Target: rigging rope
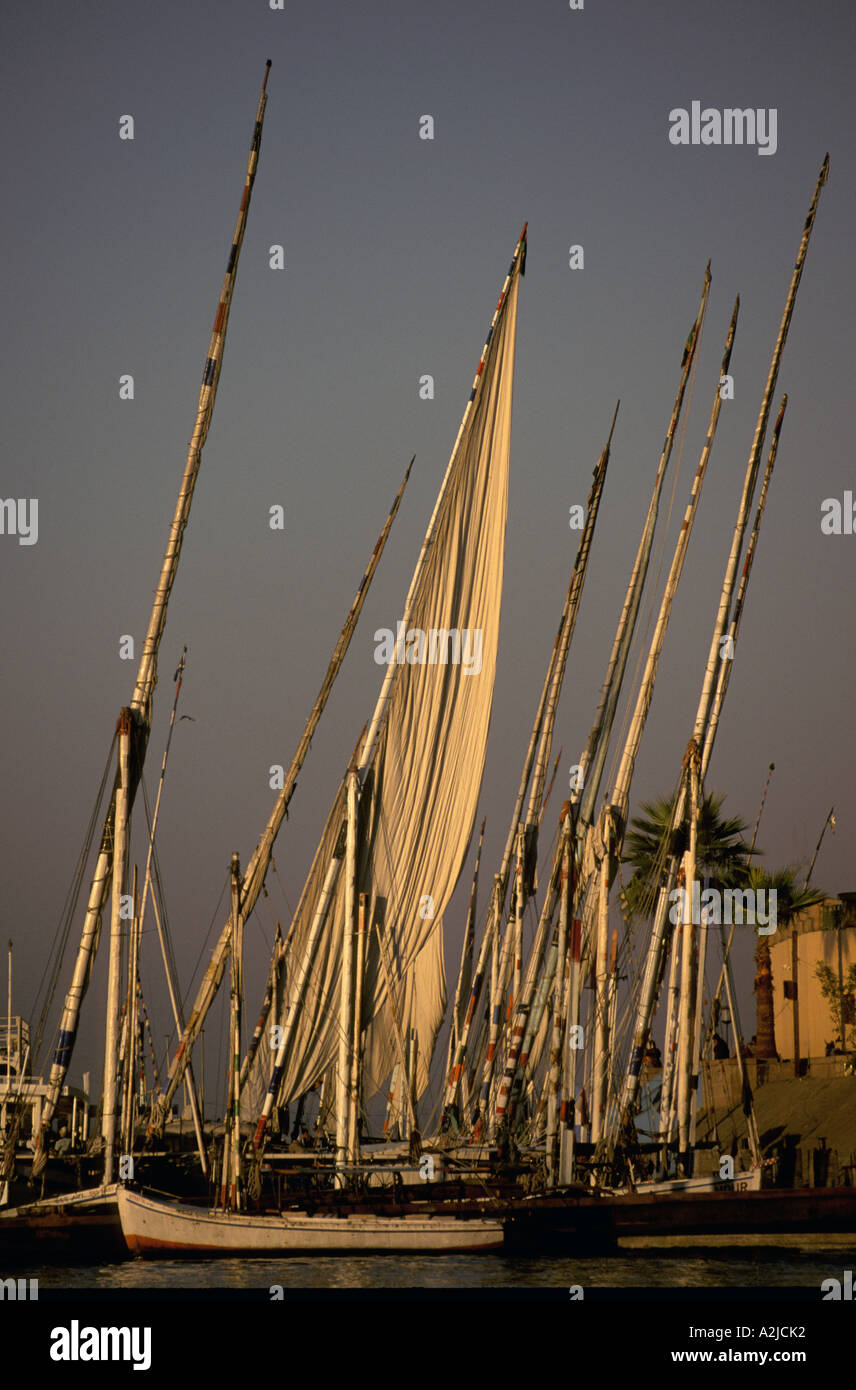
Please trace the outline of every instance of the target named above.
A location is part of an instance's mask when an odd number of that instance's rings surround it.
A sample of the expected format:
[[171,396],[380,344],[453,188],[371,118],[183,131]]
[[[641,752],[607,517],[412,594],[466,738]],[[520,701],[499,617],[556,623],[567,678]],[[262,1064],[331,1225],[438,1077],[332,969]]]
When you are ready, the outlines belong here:
[[629,693],[625,701],[624,714],[612,757],[609,774],[606,795],[614,784],[621,755],[619,750],[623,749],[636,700],[634,693],[637,689],[643,668],[643,662],[647,657],[651,627],[654,616],[654,607],[660,582],[678,482],[682,466],[684,448],[691,410],[695,380],[700,354],[705,315],[703,315],[699,330],[695,353],[687,386],[686,402],[677,450],[677,457],[665,526],[661,531],[661,537],[656,564],[656,573],[653,585],[646,584],[649,594],[644,634],[633,639],[638,651],[632,680],[629,687],[625,686]]
[[[87,864],[98,825],[104,821],[101,811],[109,776],[114,760],[117,736],[114,732],[95,802],[73,877],[54,936],[48,961],[36,991],[30,1011],[31,1017],[35,1014],[42,991],[46,990],[44,1003],[39,1013],[35,1041],[31,1046],[31,1070],[36,1072],[44,1030],[62,970],[71,925],[75,915]],[[54,1044],[58,1036],[58,1024],[54,1034]]]

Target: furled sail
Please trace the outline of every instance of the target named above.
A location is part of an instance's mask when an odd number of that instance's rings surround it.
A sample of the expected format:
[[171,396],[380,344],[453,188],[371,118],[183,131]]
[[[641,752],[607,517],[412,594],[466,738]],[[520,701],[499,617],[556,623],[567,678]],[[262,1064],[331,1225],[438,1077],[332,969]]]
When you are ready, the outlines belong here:
[[[445,1004],[441,921],[469,847],[482,779],[495,676],[504,560],[517,296],[525,244],[521,236],[478,367],[473,388],[410,591],[404,620],[390,637],[382,722],[362,759],[356,891],[365,894],[367,944],[363,990],[365,1095],[380,1086],[399,1057],[401,1037],[417,1031],[419,1059],[417,1094],[427,1082],[427,1069]],[[345,916],[345,874],[329,875],[330,860],[344,855],[345,793],[339,788],[290,936],[286,978],[297,982],[289,997],[288,1046],[271,1082],[282,1104],[306,1091],[336,1059],[339,1033],[338,1009]],[[312,932],[324,881],[333,884],[323,929]]]

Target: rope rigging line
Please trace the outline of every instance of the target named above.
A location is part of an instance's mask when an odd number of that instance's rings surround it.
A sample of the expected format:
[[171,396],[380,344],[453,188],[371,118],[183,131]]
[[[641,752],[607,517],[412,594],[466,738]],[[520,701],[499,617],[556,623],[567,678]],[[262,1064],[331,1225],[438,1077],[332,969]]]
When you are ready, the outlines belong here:
[[207,947],[215,922],[218,918],[225,893],[230,886],[228,874],[223,883],[219,897],[210,921],[206,935],[201,945],[190,979],[187,994],[192,990],[194,981]]
[[[104,821],[101,810],[114,757],[118,735],[114,732],[96,798],[72,879],[54,936],[47,962],[31,1005],[30,1016],[35,1015],[40,995],[45,991],[45,999],[38,1016],[35,1041],[31,1046],[31,1064],[34,1071],[37,1067],[45,1028],[61,974],[71,926],[76,913],[80,893],[97,826]],[[56,1045],[59,1033],[58,1023],[53,1036],[52,1046]]]
[[[156,890],[164,936],[165,946],[173,979],[176,983],[176,999],[179,1011],[179,1021],[184,1027],[183,1005],[178,985],[179,975],[174,951],[172,933],[170,927],[156,844],[152,841],[151,871],[153,900]],[[152,821],[145,777],[141,777],[145,812],[150,841],[152,833]],[[141,934],[145,933],[145,925],[141,923]]]
[[661,528],[661,535],[656,563],[656,572],[653,584],[645,583],[649,593],[644,632],[633,639],[638,653],[631,683],[624,688],[628,691],[620,730],[614,746],[607,784],[608,789],[614,785],[620,759],[619,749],[623,749],[636,698],[633,693],[637,688],[647,653],[656,600],[662,572],[678,483],[682,466],[684,448],[691,410],[695,380],[700,354],[705,315],[703,315],[699,330],[696,349],[687,386],[686,407],[684,411],[677,451],[677,457],[665,526]]

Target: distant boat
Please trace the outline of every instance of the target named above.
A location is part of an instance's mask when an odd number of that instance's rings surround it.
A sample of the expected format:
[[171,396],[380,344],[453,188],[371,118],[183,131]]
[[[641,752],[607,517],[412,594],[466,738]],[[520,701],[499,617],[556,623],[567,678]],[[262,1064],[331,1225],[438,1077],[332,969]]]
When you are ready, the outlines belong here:
[[273,1215],[202,1209],[177,1202],[155,1200],[127,1188],[119,1189],[118,1204],[123,1234],[129,1250],[138,1255],[161,1257],[168,1255],[336,1254],[381,1252],[468,1253],[498,1250],[504,1246],[503,1220],[468,1215],[431,1214],[381,1215],[368,1211],[344,1214],[285,1212]]
[[[226,1255],[390,1251],[454,1252],[500,1250],[531,1232],[544,1239],[666,1227],[686,1211],[699,1223],[751,1223],[752,1201],[761,1186],[761,1163],[730,1178],[691,1175],[699,1041],[689,1010],[694,991],[684,988],[679,1093],[683,1176],[630,1183],[639,1078],[668,942],[665,909],[652,937],[646,976],[637,983],[637,1027],[626,1080],[618,1095],[617,967],[607,961],[609,894],[623,845],[631,779],[719,410],[720,391],[667,585],[613,796],[595,827],[595,801],[651,552],[663,479],[703,321],[710,279],[681,364],[681,383],[592,733],[580,765],[587,773],[563,812],[535,940],[524,971],[522,916],[536,889],[537,843],[554,722],[609,453],[604,450],[585,514],[585,526],[524,767],[518,800],[474,971],[472,921],[468,924],[439,1135],[422,1142],[416,1115],[446,1005],[442,919],[459,877],[475,824],[492,706],[503,579],[518,288],[526,257],[526,225],[515,247],[398,626],[390,642],[380,696],[338,787],[289,932],[277,945],[257,1029],[241,1066],[242,950],[244,925],[263,890],[273,846],[400,499],[400,492],[354,601],[291,767],[244,879],[233,855],[231,910],[185,1023],[164,1092],[152,1105],[147,1137],[161,1130],[229,959],[232,969],[229,1096],[214,1209],[111,1182],[116,1167],[138,1147],[132,1083],[138,919],[132,933],[124,1091],[121,1064],[122,894],[129,865],[129,817],[150,729],[158,650],[219,373],[238,254],[257,160],[265,100],[263,84],[241,211],[206,364],[196,427],[132,704],[120,716],[118,770],[57,1045],[33,1170],[44,1164],[49,1128],[68,1068],[105,908],[112,900],[103,1118],[105,1184],[65,1206],[34,1204],[18,1214],[36,1225],[74,1211],[89,1217],[116,1212],[127,1249],[138,1254]],[[306,1151],[317,1191],[262,1192],[277,1112],[317,1091],[335,1141],[331,1152]],[[406,1184],[389,1148],[363,1186],[360,1115],[369,1093],[387,1085],[410,1161],[408,1197],[393,1201],[370,1190],[373,1181]],[[696,821],[704,767],[700,742],[687,774],[682,813]],[[485,1157],[480,1201],[460,1177],[477,1151]],[[241,1142],[242,1094],[258,1100],[253,1141]],[[588,1031],[589,1071],[579,1085],[576,1035]],[[703,692],[702,735],[716,728],[708,682]],[[801,268],[798,261],[776,352],[776,370]],[[595,983],[585,1031],[579,1027],[582,990]],[[757,1222],[779,1221],[766,1197],[760,1194]],[[760,423],[748,474],[753,486],[763,434]],[[203,1174],[208,1161],[198,1113],[194,1116]],[[735,306],[720,378],[725,380],[736,319]],[[515,854],[513,902],[506,920],[505,898]],[[737,530],[741,543],[752,492],[748,489]],[[731,602],[732,575],[723,586],[722,621]],[[772,371],[761,416],[765,428],[775,376]],[[527,1125],[529,1146],[522,1162],[516,1140]],[[850,1221],[849,1201],[834,1203],[841,1222]],[[814,1212],[810,1200],[798,1197],[791,1210]],[[531,775],[530,803],[525,822],[520,812]]]

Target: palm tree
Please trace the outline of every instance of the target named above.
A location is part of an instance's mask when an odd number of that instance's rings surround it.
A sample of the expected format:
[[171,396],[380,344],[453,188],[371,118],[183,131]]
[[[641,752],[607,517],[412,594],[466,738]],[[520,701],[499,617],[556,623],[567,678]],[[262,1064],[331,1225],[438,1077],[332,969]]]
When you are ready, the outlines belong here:
[[[686,825],[678,827],[669,839],[674,797],[641,804],[642,814],[633,819],[626,838],[623,861],[634,865],[634,872],[621,893],[622,909],[626,918],[649,915],[660,883],[666,853],[682,856],[687,844]],[[752,850],[742,837],[747,827],[739,818],[725,818],[720,814],[725,797],[709,792],[701,803],[696,859],[698,871],[712,880],[720,889],[743,886],[746,882]]]
[[[749,870],[748,885],[756,894],[764,890],[768,906],[771,892],[775,891],[775,925],[786,927],[791,926],[795,917],[810,907],[822,902],[826,895],[823,891],[798,886],[799,866],[789,866],[773,872],[754,866]],[[775,1042],[772,967],[769,935],[759,936],[755,956],[757,971],[755,979],[756,1005],[756,1042],[754,1054],[757,1059],[776,1059],[778,1055]]]

